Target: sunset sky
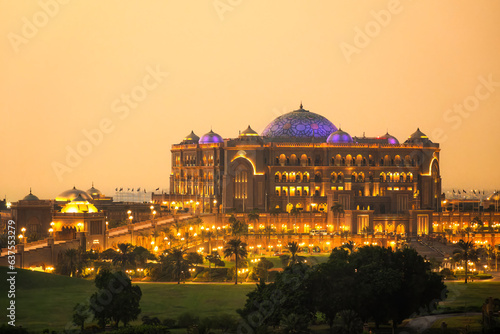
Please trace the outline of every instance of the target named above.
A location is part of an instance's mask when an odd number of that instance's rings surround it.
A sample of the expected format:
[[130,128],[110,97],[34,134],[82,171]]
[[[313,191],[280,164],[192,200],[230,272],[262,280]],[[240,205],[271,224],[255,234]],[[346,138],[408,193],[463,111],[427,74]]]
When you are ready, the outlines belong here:
[[52,199],[67,188],[89,189],[92,183],[106,194],[112,196],[116,187],[168,188],[171,144],[180,142],[192,129],[199,137],[212,129],[225,138],[235,137],[249,125],[259,133],[276,117],[297,108],[302,101],[304,108],[324,116],[353,136],[379,136],[388,131],[402,142],[418,127],[441,146],[441,173],[444,189],[500,189],[500,142],[498,133],[500,118],[500,2],[492,0],[395,1],[309,0],[176,0],[124,1],[0,0],[0,109],[1,167],[0,197],[12,202],[23,198],[32,186],[34,194],[43,199]]

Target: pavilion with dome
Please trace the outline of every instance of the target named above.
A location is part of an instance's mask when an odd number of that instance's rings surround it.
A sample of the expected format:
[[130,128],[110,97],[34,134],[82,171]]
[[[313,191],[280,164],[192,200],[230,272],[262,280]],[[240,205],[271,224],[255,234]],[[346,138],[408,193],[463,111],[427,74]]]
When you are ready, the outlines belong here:
[[[338,128],[324,116],[306,110],[301,104],[298,109],[277,117],[259,134],[249,126],[236,137],[225,138],[211,130],[200,137],[192,131],[179,143],[171,146],[172,169],[170,176],[170,195],[154,195],[152,200],[166,204],[171,209],[188,209],[193,212],[249,212],[257,208],[261,213],[273,210],[327,213],[329,231],[350,230],[353,234],[368,230],[401,233],[421,234],[430,232],[432,213],[440,208],[441,181],[439,166],[439,144],[432,142],[419,128],[402,143],[396,138],[388,133],[377,137],[353,136],[344,129]],[[345,215],[341,226],[330,209],[333,205],[341,205]]]

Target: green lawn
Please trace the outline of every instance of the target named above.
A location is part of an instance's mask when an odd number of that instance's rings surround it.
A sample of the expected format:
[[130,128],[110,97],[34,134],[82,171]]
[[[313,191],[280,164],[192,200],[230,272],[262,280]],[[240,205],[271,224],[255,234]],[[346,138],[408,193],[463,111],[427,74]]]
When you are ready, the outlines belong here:
[[[40,332],[46,328],[60,330],[71,320],[72,310],[76,303],[83,302],[95,291],[93,281],[89,281],[56,275],[17,269],[16,286],[16,325],[20,325],[35,332]],[[230,283],[224,284],[172,284],[146,283],[140,285],[143,295],[141,302],[142,313],[140,317],[145,315],[156,316],[162,320],[166,318],[175,318],[185,312],[190,312],[201,317],[224,313],[236,315],[235,310],[242,307],[245,302],[247,293],[254,289],[255,285],[251,284],[235,285]],[[2,292],[0,299],[0,308],[4,310],[8,307],[6,276],[6,267],[0,267],[1,279],[0,287]]]
[[445,283],[449,291],[447,299],[439,304],[439,309],[443,311],[462,311],[466,310],[479,311],[482,305],[487,297],[500,298],[500,282],[478,281],[476,282],[466,284],[462,282],[447,282]]
[[[45,328],[60,330],[71,320],[73,306],[77,303],[85,301],[95,290],[93,282],[89,281],[48,274],[17,269],[16,286],[16,306],[17,324],[34,331],[39,332]],[[230,283],[224,284],[171,284],[145,283],[140,285],[143,295],[141,302],[142,312],[140,316],[147,315],[160,318],[175,318],[185,312],[190,312],[201,317],[224,313],[236,315],[235,310],[242,307],[246,299],[246,294],[254,289],[255,285],[251,284],[235,285]],[[449,290],[448,299],[440,304],[440,310],[459,311],[466,307],[479,308],[488,296],[500,297],[500,282],[477,282],[466,284],[459,282],[446,282]],[[6,280],[7,276],[5,267],[0,267],[1,278],[0,283],[1,292],[0,303],[0,308],[5,310],[8,302],[7,297],[8,286]]]

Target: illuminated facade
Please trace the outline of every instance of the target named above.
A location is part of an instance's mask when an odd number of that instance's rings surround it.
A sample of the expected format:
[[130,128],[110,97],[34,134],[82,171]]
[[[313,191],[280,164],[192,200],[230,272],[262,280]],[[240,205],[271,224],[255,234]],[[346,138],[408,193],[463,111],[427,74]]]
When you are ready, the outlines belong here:
[[[172,169],[170,177],[170,194],[152,197],[157,202],[164,202],[172,209],[187,208],[194,212],[248,212],[254,209],[267,212],[277,207],[287,212],[294,208],[304,212],[327,211],[330,230],[348,229],[355,233],[368,230],[384,232],[423,234],[431,232],[432,212],[440,209],[441,180],[439,168],[439,146],[418,129],[403,144],[387,133],[379,137],[352,137],[346,132],[338,128],[324,117],[304,109],[301,104],[299,109],[280,116],[268,125],[260,135],[249,127],[234,138],[225,139],[211,131],[200,138],[192,132],[179,144],[172,145]],[[337,223],[330,209],[336,203],[341,204],[345,214],[341,223]]]

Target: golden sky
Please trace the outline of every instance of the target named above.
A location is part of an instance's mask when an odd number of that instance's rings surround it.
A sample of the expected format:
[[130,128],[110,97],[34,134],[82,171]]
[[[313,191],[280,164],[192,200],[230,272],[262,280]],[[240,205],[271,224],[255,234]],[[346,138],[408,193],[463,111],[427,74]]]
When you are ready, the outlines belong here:
[[434,141],[441,144],[441,171],[444,189],[500,189],[500,142],[497,135],[500,117],[500,2],[493,0],[400,0],[367,1],[335,0],[170,0],[130,1],[74,0],[0,0],[0,106],[1,170],[0,195],[13,202],[27,195],[30,186],[39,198],[52,198],[70,187],[89,189],[92,182],[106,194],[113,195],[115,187],[167,188],[170,169],[170,145],[180,142],[192,129],[199,137],[212,128],[224,138],[235,137],[250,124],[259,133],[278,115],[298,108],[302,100],[305,109],[321,114],[353,136],[378,136],[388,131],[402,142],[418,127]]

